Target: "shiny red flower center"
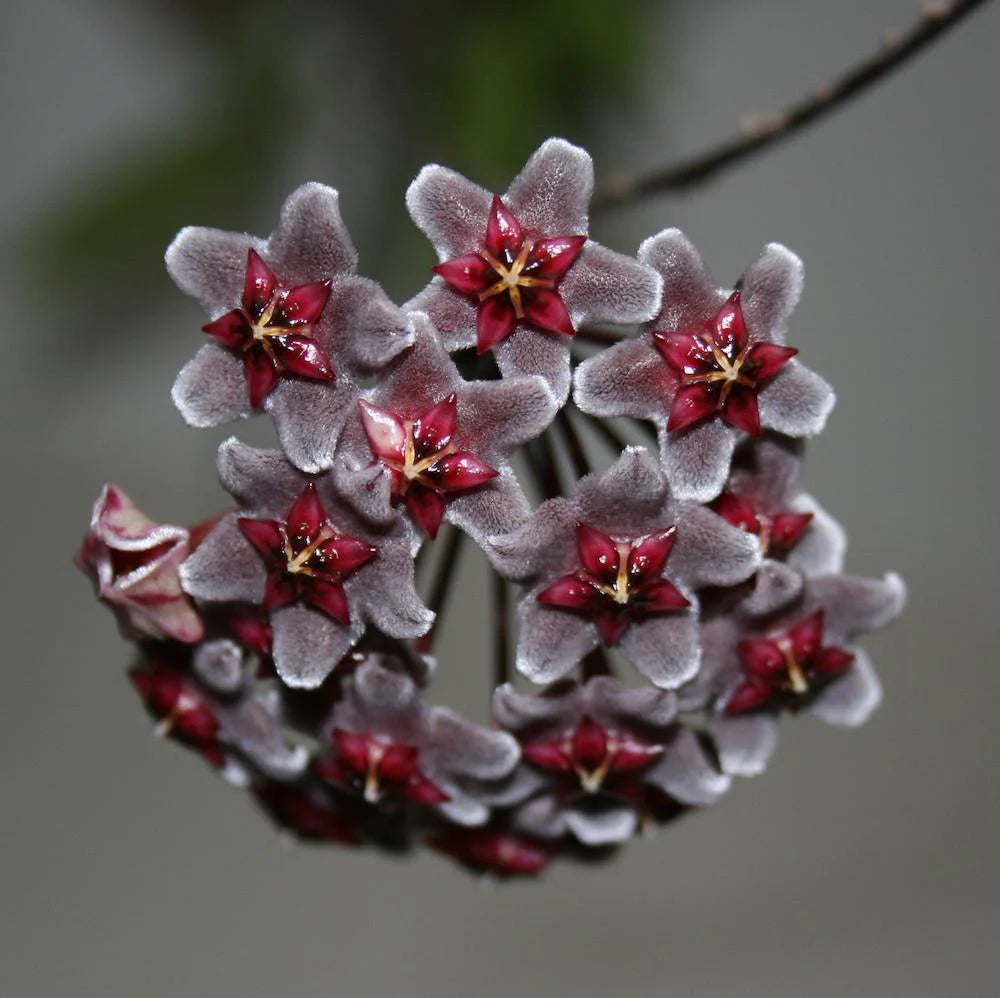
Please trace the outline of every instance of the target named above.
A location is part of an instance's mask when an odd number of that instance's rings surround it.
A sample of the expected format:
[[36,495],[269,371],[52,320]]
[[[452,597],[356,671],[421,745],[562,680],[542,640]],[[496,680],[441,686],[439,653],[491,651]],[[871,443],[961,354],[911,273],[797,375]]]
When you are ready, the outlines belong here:
[[586,235],[546,237],[524,229],[499,196],[493,196],[484,242],[477,250],[435,266],[432,270],[456,290],[475,299],[478,305],[477,322],[477,347],[480,353],[488,350],[511,334],[519,322],[526,322],[540,329],[572,336],[576,331],[557,286],[576,260],[586,243]]
[[539,602],[586,616],[593,620],[604,644],[615,644],[630,624],[650,616],[685,608],[690,603],[674,585],[662,576],[676,533],[674,526],[636,540],[615,538],[583,523],[577,525],[577,545],[580,567],[573,573],[559,578],[536,596]]
[[712,505],[714,511],[732,525],[758,537],[763,555],[785,554],[794,548],[809,526],[813,518],[813,513],[796,513],[788,511],[767,513],[747,497],[730,491],[724,491]]

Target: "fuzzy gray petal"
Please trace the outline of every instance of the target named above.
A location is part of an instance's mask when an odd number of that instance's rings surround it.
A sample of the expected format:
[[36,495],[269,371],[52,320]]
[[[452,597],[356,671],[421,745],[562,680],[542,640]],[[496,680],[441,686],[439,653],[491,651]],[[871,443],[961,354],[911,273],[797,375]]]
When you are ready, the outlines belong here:
[[[549,236],[559,236],[585,233],[587,229],[589,204],[593,189],[593,163],[586,151],[559,138],[550,138],[535,151],[508,190],[504,200],[521,224]],[[478,238],[485,232],[485,223]]]
[[241,601],[258,603],[263,599],[266,574],[262,559],[247,541],[238,527],[236,514],[227,514],[180,567],[181,584],[186,592],[197,599],[213,601]]
[[753,592],[739,604],[739,611],[743,614],[755,617],[768,615],[788,605],[801,594],[804,580],[801,572],[784,563],[765,558],[755,575]]
[[679,229],[666,229],[642,243],[637,258],[658,272],[663,277],[663,297],[661,309],[653,323],[655,328],[673,331],[703,321],[716,311],[722,299],[697,250]]
[[566,811],[565,818],[567,826],[576,838],[585,845],[598,847],[617,844],[628,840],[634,834],[637,824],[637,815],[631,808],[621,807],[603,807],[585,810],[571,808]]
[[208,313],[215,317],[237,306],[241,299],[245,281],[248,251],[252,247],[259,252],[264,252],[264,242],[244,233],[235,233],[204,227],[189,226],[179,232],[166,251],[165,260],[168,272],[182,291],[198,300]]
[[223,740],[235,746],[269,778],[281,781],[295,780],[302,775],[309,761],[309,753],[303,745],[289,746],[283,732],[273,716],[261,702],[253,699],[246,699],[232,707],[224,707],[217,709],[221,724]]
[[896,573],[888,573],[882,580],[844,576],[832,576],[816,580],[809,585],[806,600],[810,607],[824,609],[824,643],[835,644],[851,640],[858,635],[881,629],[901,612],[906,598],[905,584]]
[[250,407],[247,383],[243,363],[234,355],[214,342],[204,344],[178,374],[171,391],[172,400],[184,420],[190,425],[199,428],[219,426],[249,413]]
[[770,384],[763,389],[758,397],[761,425],[794,437],[814,436],[822,430],[835,402],[835,396],[832,388],[825,380],[793,359],[787,363]]
[[669,559],[670,572],[693,589],[707,585],[734,585],[750,577],[760,563],[760,546],[756,537],[730,524],[721,517],[704,507],[688,505],[683,512],[677,534],[677,539]]
[[536,375],[543,379],[558,405],[562,405],[568,397],[571,381],[569,337],[561,334],[540,331],[528,326],[520,325],[514,332],[495,347],[494,352],[499,369],[505,378],[527,375]]
[[366,619],[390,637],[411,638],[424,634],[434,621],[434,614],[424,606],[415,589],[413,559],[405,543],[393,542],[380,545],[377,557],[344,583],[350,606],[358,606]]
[[516,478],[510,468],[506,465],[501,469],[501,475],[481,486],[455,496],[448,501],[444,518],[474,539],[477,544],[482,545],[493,536],[510,532],[524,522],[530,514],[530,506]]
[[754,714],[740,717],[715,716],[708,721],[708,730],[715,744],[723,773],[736,776],[755,776],[763,772],[776,745],[778,727],[775,718],[768,714]]
[[243,656],[241,650],[234,642],[223,639],[203,643],[195,651],[192,661],[192,667],[195,675],[213,691],[224,694],[232,694],[238,691],[243,684]]
[[556,681],[571,672],[584,655],[596,646],[598,640],[594,626],[577,615],[538,603],[533,594],[528,594],[519,605],[519,634],[516,661],[518,671],[535,683],[544,684]]
[[737,433],[720,419],[713,419],[680,431],[667,434],[664,427],[660,428],[661,450],[664,470],[672,492],[679,499],[687,499],[705,503],[715,498],[725,486],[736,441]]
[[452,289],[439,277],[434,277],[427,287],[403,305],[405,311],[424,313],[439,332],[445,348],[450,351],[474,347],[476,343],[477,306],[473,299]]
[[332,464],[334,450],[346,419],[353,414],[360,393],[349,379],[341,377],[332,384],[293,379],[283,379],[267,399],[265,405],[273,417],[280,442],[289,460],[304,472],[317,473],[328,469]]
[[429,750],[430,765],[440,768],[453,775],[458,774],[481,780],[499,780],[509,775],[520,760],[520,749],[516,740],[506,732],[495,731],[473,724],[446,708],[433,708],[428,737],[433,747]]
[[696,610],[688,609],[646,619],[630,625],[620,640],[621,649],[632,664],[656,686],[662,689],[675,689],[693,677],[697,671],[699,662],[698,632]]
[[599,529],[614,533],[622,532],[641,535],[651,529],[651,522],[660,516],[667,494],[667,486],[657,461],[646,448],[631,445],[625,449],[617,460],[606,471],[585,476],[578,484],[575,497],[579,512],[579,519]]
[[575,327],[597,323],[633,324],[647,321],[655,316],[660,306],[663,281],[656,271],[632,258],[611,250],[599,244],[588,241],[579,257],[559,286],[559,291],[564,300]]
[[344,365],[352,372],[370,372],[380,369],[409,347],[415,341],[405,313],[392,302],[378,284],[365,278],[351,277],[335,284],[316,333],[317,339],[327,348],[338,377]]
[[461,393],[461,415],[460,432],[478,456],[488,461],[498,457],[505,461],[514,448],[540,435],[552,421],[558,409],[558,405],[545,380],[539,377],[520,378],[510,378],[500,381],[467,383]]
[[741,306],[751,339],[783,343],[787,319],[800,299],[803,283],[803,269],[801,259],[781,244],[770,243],[761,257],[744,273],[742,283]]
[[567,824],[565,811],[551,794],[544,794],[527,802],[516,809],[512,817],[512,826],[524,833],[539,838],[549,840],[559,838],[566,833]]
[[573,567],[576,548],[574,531],[579,515],[575,505],[565,498],[559,498],[544,502],[529,520],[512,532],[490,538],[484,545],[484,550],[497,571],[509,579],[522,580],[564,572]]
[[856,649],[854,662],[848,671],[821,691],[809,709],[815,715],[832,725],[853,727],[864,723],[880,703],[882,694],[881,685],[868,657],[862,650]]
[[720,798],[730,786],[730,777],[719,772],[712,766],[694,733],[683,728],[668,747],[662,758],[647,774],[647,781],[661,788],[681,803],[696,806],[710,805]]
[[598,416],[629,416],[665,424],[668,407],[666,399],[672,398],[677,383],[660,354],[653,347],[646,335],[621,342],[582,362],[576,369],[574,398],[581,411]]
[[809,496],[802,494],[791,506],[797,512],[812,512],[813,518],[807,530],[786,558],[787,564],[809,578],[836,574],[842,571],[846,546],[846,535],[841,525]]
[[223,486],[249,514],[267,518],[277,518],[285,515],[308,482],[310,477],[291,467],[281,451],[251,447],[234,438],[230,437],[220,445],[217,457],[218,473]]
[[457,172],[433,163],[423,168],[406,192],[406,203],[415,224],[427,235],[443,262],[471,251],[477,247],[484,237],[491,200],[491,194]]
[[349,627],[343,627],[326,616],[303,605],[297,604],[275,611],[271,616],[273,635],[273,656],[279,676],[291,688],[313,689],[319,686],[363,633],[364,625],[354,613]]
[[583,690],[583,700],[585,712],[610,728],[622,723],[644,727],[663,727],[673,722],[677,713],[677,699],[675,693],[650,687],[628,688],[610,676],[596,676],[589,680]]
[[354,272],[357,265],[357,253],[341,217],[337,190],[318,183],[306,183],[291,193],[283,205],[278,225],[268,240],[268,255],[282,263],[281,279],[288,285],[298,285],[342,276]]

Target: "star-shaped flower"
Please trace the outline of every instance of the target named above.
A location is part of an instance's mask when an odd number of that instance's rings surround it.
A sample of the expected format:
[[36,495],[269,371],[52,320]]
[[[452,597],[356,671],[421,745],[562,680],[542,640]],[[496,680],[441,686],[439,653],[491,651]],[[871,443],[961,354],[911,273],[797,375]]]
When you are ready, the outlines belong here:
[[358,418],[346,424],[333,473],[340,491],[364,517],[381,526],[397,520],[401,503],[423,530],[433,538],[443,518],[481,542],[489,535],[510,530],[526,518],[531,509],[508,462],[517,446],[541,433],[550,423],[558,407],[543,379],[534,376],[470,382],[463,379],[426,314],[412,313],[410,318],[415,344],[392,364],[358,404]]
[[177,570],[192,549],[190,531],[180,526],[158,524],[148,518],[117,485],[107,484],[94,506],[89,530],[74,560],[77,567],[92,579],[99,597],[113,609],[123,634],[132,639],[168,638],[187,643],[200,641],[204,633],[204,625],[198,612],[181,588]]
[[268,573],[262,609],[269,612],[300,601],[326,614],[339,624],[346,626],[351,622],[342,582],[377,556],[377,548],[355,537],[339,533],[329,519],[314,484],[310,481],[297,498],[284,519],[276,520],[241,517],[237,520],[240,529],[262,558]]
[[452,259],[433,268],[449,285],[477,301],[477,351],[483,353],[508,337],[519,323],[527,323],[539,329],[571,336],[577,332],[556,287],[577,259],[587,239],[586,235],[542,236],[524,229],[499,196],[494,194],[483,241],[478,251]]
[[835,399],[831,387],[792,357],[794,351],[784,345],[786,321],[801,293],[802,271],[800,260],[778,243],[769,245],[760,259],[745,272],[736,291],[716,289],[693,245],[675,228],[645,241],[638,258],[662,275],[666,291],[660,312],[636,338],[628,339],[583,362],[577,369],[574,399],[583,411],[600,416],[629,416],[653,421],[657,427],[665,473],[677,497],[706,502],[716,497],[723,488],[736,442],[743,432],[757,437],[764,428],[792,437],[812,436],[821,430]]
[[480,351],[493,349],[503,375],[536,374],[545,378],[560,404],[569,393],[569,337],[587,323],[636,323],[653,317],[659,305],[661,283],[652,270],[587,239],[588,208],[593,186],[593,169],[589,154],[561,139],[549,139],[537,150],[503,196],[493,194],[441,165],[426,166],[407,191],[407,204],[415,222],[431,240],[441,262],[434,272],[440,276],[407,306],[427,312],[445,336],[449,350],[476,345]]
[[518,669],[534,682],[550,683],[568,674],[601,639],[614,639],[637,668],[656,685],[670,689],[692,677],[698,663],[696,588],[709,585],[733,585],[748,578],[760,562],[757,540],[699,505],[675,502],[655,458],[642,448],[628,448],[608,471],[583,477],[572,498],[548,500],[520,528],[489,540],[485,551],[500,573],[525,584],[527,591],[519,603]]
[[281,445],[291,461],[306,472],[328,469],[343,422],[354,410],[362,378],[381,368],[412,342],[405,318],[376,283],[354,275],[358,257],[339,213],[337,192],[320,184],[306,184],[294,191],[284,203],[277,228],[268,239],[192,226],[181,231],[166,252],[167,268],[179,288],[197,299],[214,318],[204,329],[212,338],[179,373],[171,394],[185,421],[197,427],[218,426],[263,407],[274,419]]
[[318,775],[363,797],[371,804],[407,800],[433,807],[443,816],[462,825],[482,825],[489,817],[489,809],[478,799],[477,786],[508,777],[519,759],[518,745],[510,735],[477,726],[445,708],[425,705],[421,688],[402,661],[390,656],[371,655],[350,675],[343,698],[336,703],[323,728],[333,746],[333,753],[317,765]]
[[499,688],[494,697],[494,713],[501,727],[514,733],[521,743],[524,763],[502,791],[511,800],[520,787],[522,800],[512,817],[514,827],[545,839],[571,832],[579,841],[592,846],[613,844],[629,838],[645,821],[674,815],[678,809],[662,807],[667,798],[681,808],[711,804],[725,792],[731,782],[711,762],[694,733],[679,724],[675,694],[650,687],[629,689],[610,676],[596,676],[581,684],[561,683],[538,696],[517,693],[509,684]]
[[401,521],[377,532],[358,518],[334,490],[331,475],[308,476],[295,469],[280,452],[254,449],[230,439],[219,450],[219,472],[222,482],[240,502],[240,514],[227,514],[180,569],[184,590],[197,599],[214,603],[257,603],[269,617],[273,640],[272,653],[276,670],[286,685],[309,688],[318,687],[370,625],[393,638],[413,638],[425,633],[434,618],[415,593],[413,558],[417,545],[409,527]]
[[536,598],[541,603],[577,613],[593,621],[604,644],[608,646],[616,644],[629,625],[652,616],[688,607],[691,603],[663,574],[676,534],[675,525],[641,538],[615,538],[581,522],[576,529],[579,566],[576,571],[558,579],[538,594]]
[[282,377],[298,377],[321,381],[333,381],[335,374],[325,353],[311,333],[329,298],[331,281],[315,282],[291,288],[283,287],[276,276],[255,250],[250,247],[241,308],[230,311],[203,327],[204,331],[242,359],[247,380],[250,407],[257,410]]

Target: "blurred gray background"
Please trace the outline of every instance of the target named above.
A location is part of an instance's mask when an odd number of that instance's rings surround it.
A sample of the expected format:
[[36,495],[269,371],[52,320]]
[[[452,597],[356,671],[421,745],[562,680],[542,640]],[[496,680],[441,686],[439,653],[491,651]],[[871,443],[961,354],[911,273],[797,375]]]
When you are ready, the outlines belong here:
[[[541,881],[486,887],[431,853],[400,862],[371,852],[286,846],[246,799],[177,747],[157,742],[122,672],[129,653],[70,561],[102,482],[114,479],[156,518],[191,523],[226,502],[214,479],[214,448],[229,433],[187,430],[168,400],[173,375],[200,343],[200,310],[171,287],[159,261],[172,232],[187,222],[269,232],[284,192],[308,178],[335,184],[367,273],[401,299],[422,285],[433,255],[404,212],[404,185],[424,161],[441,160],[499,190],[546,134],[563,134],[590,147],[601,175],[663,163],[730,133],[743,111],[769,111],[836,74],[917,15],[913,0],[546,3],[482,12],[466,4],[209,3],[44,0],[5,4],[0,89],[4,420],[4,628],[8,643],[0,680],[3,824],[0,990],[6,996],[165,998],[308,996],[768,996],[996,995],[998,813],[995,746],[998,701],[997,328],[998,3],[988,7],[856,104],[703,190],[605,214],[593,226],[594,237],[626,252],[668,224],[684,227],[721,279],[730,283],[768,240],[782,240],[806,259],[807,285],[790,340],[838,388],[839,404],[824,436],[810,447],[807,487],[850,530],[849,570],[862,575],[898,569],[911,587],[908,615],[867,644],[886,686],[886,703],[864,730],[843,733],[807,717],[789,720],[767,775],[737,784],[726,800],[598,867],[557,864]],[[486,616],[454,606],[440,651],[444,694],[485,713],[488,679],[474,656]]]

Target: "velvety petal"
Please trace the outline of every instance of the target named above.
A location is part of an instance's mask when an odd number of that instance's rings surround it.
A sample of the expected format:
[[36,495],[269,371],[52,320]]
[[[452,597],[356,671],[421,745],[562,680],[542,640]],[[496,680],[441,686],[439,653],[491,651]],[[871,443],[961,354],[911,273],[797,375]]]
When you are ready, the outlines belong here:
[[[576,492],[578,519],[608,531],[621,532],[626,535],[645,536],[652,526],[668,526],[670,521],[663,523],[663,507],[666,497],[666,484],[655,457],[643,447],[630,446],[625,449],[617,460],[606,471],[589,475],[579,481]],[[650,519],[660,521],[651,525]]]
[[699,659],[698,632],[695,610],[688,609],[632,623],[620,639],[620,647],[630,662],[656,686],[662,689],[675,689],[691,678],[698,669]]
[[272,714],[261,701],[247,698],[233,707],[220,707],[218,711],[221,725],[221,736],[223,741],[236,747],[260,769],[268,778],[281,781],[290,781],[298,778],[304,773],[309,760],[308,750],[302,745],[289,745],[281,728]]
[[537,838],[551,840],[561,838],[567,831],[566,813],[552,794],[543,794],[527,802],[516,809],[511,820],[514,828]]
[[295,688],[312,689],[318,687],[358,639],[365,628],[355,614],[349,627],[340,626],[324,614],[300,603],[277,611],[272,616],[273,638],[273,657],[279,676],[287,685]]
[[708,730],[714,742],[722,771],[727,774],[737,776],[755,776],[763,772],[776,745],[777,737],[777,722],[773,716],[766,714],[752,714],[739,717],[713,716],[708,723]]
[[231,436],[218,448],[217,467],[222,485],[248,513],[264,519],[283,518],[309,481],[308,477],[290,466],[281,451],[251,447],[243,443]]
[[568,396],[571,382],[570,361],[568,339],[553,334],[541,333],[531,328],[521,327],[496,346],[495,355],[500,370],[505,378],[529,375],[536,375],[542,378],[558,405],[563,404]]
[[505,460],[515,447],[538,436],[551,422],[557,410],[557,405],[545,381],[539,377],[513,377],[496,381],[467,383],[462,393],[461,408],[462,443],[486,461]]
[[414,638],[426,633],[434,619],[434,614],[426,608],[416,593],[414,582],[414,565],[408,544],[398,539],[380,543],[378,557],[358,573],[347,580],[345,586],[351,606],[360,608],[365,618],[389,636],[396,638]]
[[676,387],[676,379],[653,346],[647,336],[625,340],[582,362],[577,368],[575,374],[574,400],[582,411],[597,416],[627,416],[659,422],[665,420],[669,401]]
[[507,578],[517,580],[546,576],[550,577],[573,569],[576,554],[575,527],[581,515],[569,500],[558,498],[544,503],[529,520],[509,533],[490,538],[485,545],[485,552],[496,569]]
[[245,280],[248,251],[251,247],[262,251],[264,243],[248,235],[201,227],[186,227],[179,232],[167,249],[165,259],[167,270],[179,288],[185,293],[197,299],[209,314],[217,316],[236,307],[240,303]]
[[749,578],[760,563],[760,548],[756,537],[732,525],[716,514],[704,507],[686,504],[681,513],[676,542],[669,563],[670,573],[692,588],[697,588],[707,585],[734,585]]
[[268,241],[268,251],[272,259],[280,262],[282,269],[281,277],[289,285],[299,284],[344,276],[353,273],[357,265],[357,254],[340,214],[338,191],[318,183],[307,183],[294,190],[283,205],[278,225]]
[[632,324],[647,321],[655,316],[660,305],[663,282],[656,272],[633,258],[613,251],[597,243],[588,242],[575,263],[557,288],[565,303],[573,324],[577,329],[584,325],[601,323]]
[[646,686],[629,688],[610,676],[597,676],[589,680],[583,690],[584,709],[599,722],[610,727],[633,725],[643,730],[653,727],[663,727],[673,722],[677,713],[677,699],[675,693]]
[[857,649],[854,664],[842,677],[833,681],[820,692],[809,708],[811,712],[828,723],[840,726],[856,726],[865,722],[881,701],[881,686],[868,657],[862,650]]
[[440,280],[436,279],[402,306],[409,314],[424,314],[440,333],[441,340],[446,348],[453,351],[475,346],[477,338],[478,301],[455,291]]
[[238,601],[259,603],[263,597],[266,573],[260,557],[242,534],[237,524],[235,515],[228,513],[180,567],[181,583],[186,593],[200,599],[214,601]]
[[769,385],[765,386],[758,397],[761,425],[793,437],[814,436],[822,430],[835,402],[834,392],[827,382],[792,359],[781,371]]
[[521,734],[526,732],[566,727],[576,717],[579,700],[580,687],[571,685],[560,693],[550,690],[540,694],[518,692],[512,684],[506,683],[496,688],[493,698],[493,710],[497,723],[502,727]]
[[766,558],[761,564],[754,578],[754,587],[752,593],[740,602],[739,609],[741,614],[754,617],[765,616],[787,606],[801,594],[804,580],[801,572],[787,564]]
[[414,335],[408,325],[406,314],[392,302],[378,284],[365,278],[349,277],[341,280],[333,288],[320,322],[313,331],[340,379],[346,368],[350,373],[363,374],[379,370],[412,345]]
[[428,758],[433,760],[433,768],[482,780],[498,780],[509,775],[517,764],[521,751],[516,740],[508,733],[491,730],[471,723],[452,711],[441,707],[432,709],[428,737]]
[[496,273],[479,253],[469,253],[432,267],[433,271],[452,287],[463,294],[476,295],[496,281]]
[[491,194],[453,170],[434,164],[423,168],[406,192],[406,204],[415,223],[429,238],[442,262],[469,252],[478,246],[483,236],[492,198]]
[[283,379],[269,397],[265,406],[272,416],[281,446],[291,462],[304,471],[314,473],[325,471],[332,464],[334,451],[344,424],[356,409],[358,389],[347,377],[340,377],[333,383]]
[[243,686],[243,655],[240,649],[234,642],[224,639],[205,642],[197,648],[192,659],[193,671],[200,680],[216,692],[224,694],[233,694]]
[[335,466],[336,484],[337,491],[358,515],[378,529],[382,529],[399,520],[402,513],[392,505],[391,474],[383,466],[376,464],[353,470]]
[[653,324],[655,329],[676,330],[702,323],[715,314],[722,302],[722,297],[718,292],[695,247],[678,228],[664,230],[643,242],[638,253],[638,259],[651,267],[662,277],[664,290],[662,304]]
[[584,655],[597,645],[597,636],[593,626],[574,614],[558,609],[550,608],[536,602],[530,593],[521,602],[518,609],[519,631],[516,659],[517,670],[533,682],[541,684],[552,682],[570,673]]
[[842,527],[809,496],[800,495],[794,505],[800,509],[808,509],[813,516],[808,528],[786,557],[787,564],[810,578],[836,574],[842,571],[846,544],[846,535]]
[[598,847],[621,843],[631,838],[637,827],[637,815],[632,809],[609,805],[589,810],[571,808],[566,811],[565,817],[566,823],[572,833],[579,841],[588,846]]
[[802,261],[782,244],[770,243],[761,257],[744,273],[741,284],[743,314],[753,339],[783,343],[786,322],[801,296],[803,277]]
[[902,579],[895,573],[889,573],[882,579],[869,579],[845,576],[824,577],[808,584],[806,598],[807,605],[823,607],[825,620],[825,643],[837,645],[849,641],[858,635],[880,629],[900,613],[905,602],[906,592]]
[[542,288],[536,288],[530,296],[524,296],[524,309],[526,321],[538,328],[560,334],[572,336],[576,331],[559,291]]
[[192,426],[202,428],[222,425],[248,413],[250,409],[246,377],[242,360],[214,342],[204,345],[182,369],[175,380],[171,393],[174,404],[185,421]]
[[714,803],[726,792],[731,782],[730,777],[717,771],[708,759],[695,734],[683,728],[668,747],[662,758],[646,775],[647,781],[659,787],[681,803],[696,806],[705,806]]
[[550,138],[536,150],[508,189],[506,201],[525,227],[550,235],[563,235],[586,232],[589,203],[593,188],[593,166],[590,156],[586,151],[559,138]]
[[485,238],[485,247],[494,257],[502,258],[506,249],[519,249],[523,241],[523,235],[521,225],[501,199],[499,195],[493,195],[488,217]]
[[491,537],[511,531],[526,520],[530,513],[530,507],[516,477],[507,465],[500,470],[500,475],[479,488],[450,498],[445,511],[446,519],[471,537],[480,547]]
[[675,498],[706,502],[717,496],[724,486],[737,436],[735,432],[721,421],[715,419],[678,434],[661,434],[661,445],[665,475]]

